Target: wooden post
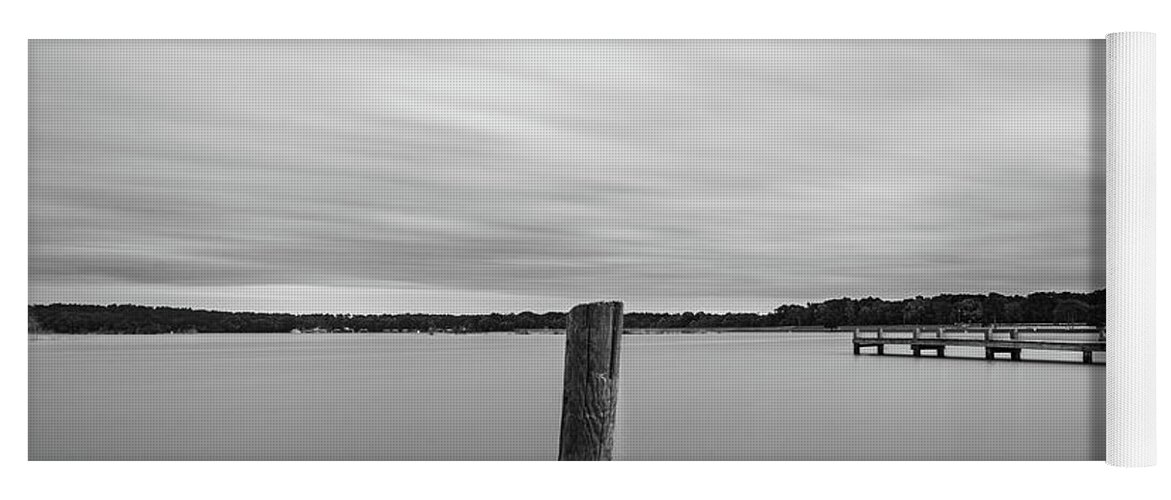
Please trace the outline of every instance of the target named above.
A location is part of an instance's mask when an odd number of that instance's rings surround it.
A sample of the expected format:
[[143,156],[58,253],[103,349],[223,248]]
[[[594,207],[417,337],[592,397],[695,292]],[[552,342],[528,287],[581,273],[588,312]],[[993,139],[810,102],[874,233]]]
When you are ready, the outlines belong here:
[[942,327],[941,326],[938,330],[938,338],[940,339],[944,339],[944,328]]
[[989,327],[985,333],[985,340],[987,341],[991,341],[992,339],[993,327]]
[[920,337],[921,331],[921,329],[917,327],[914,331],[913,334],[913,339],[917,341]]
[[599,302],[575,306],[567,316],[566,349],[564,375],[563,410],[561,424],[559,460],[608,460],[612,458],[617,399],[620,345],[623,328],[623,302]]
[[1011,331],[1010,335],[1010,339],[1014,341],[1018,340],[1019,330],[1016,326]]
[[883,337],[883,328],[878,328],[877,334],[877,338],[880,339],[884,338]]

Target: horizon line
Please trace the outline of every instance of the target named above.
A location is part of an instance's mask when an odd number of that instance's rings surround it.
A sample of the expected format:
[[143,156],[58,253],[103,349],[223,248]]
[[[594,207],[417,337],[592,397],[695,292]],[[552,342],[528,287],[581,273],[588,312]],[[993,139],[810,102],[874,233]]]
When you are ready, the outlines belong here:
[[[334,312],[301,312],[216,309],[187,306],[142,304],[126,302],[114,302],[105,304],[68,302],[52,302],[50,303],[29,303],[27,307],[42,307],[55,305],[108,307],[113,306],[131,306],[155,308],[186,309],[197,311],[249,314],[283,314],[296,316],[315,315],[338,315],[360,316],[405,315],[466,316],[499,314],[504,315],[530,313],[534,314],[565,313],[570,309],[539,312],[533,310],[449,313],[416,311],[368,313]],[[1084,291],[1062,290],[1037,290],[1021,294],[1006,294],[994,291],[980,292],[949,292],[930,295],[919,295],[894,299],[870,295],[859,297],[842,296],[807,301],[803,303],[782,303],[771,309],[764,311],[706,311],[702,309],[674,311],[629,311],[624,314],[675,314],[694,313],[717,314],[768,314],[783,306],[805,306],[836,300],[848,299],[857,301],[871,299],[876,299],[886,302],[899,302],[921,298],[928,299],[943,296],[989,296],[993,294],[1009,297],[1027,297],[1036,294],[1050,293],[1090,294],[1107,291],[1105,287]],[[601,300],[618,300],[616,299],[591,299],[580,302],[585,303]]]

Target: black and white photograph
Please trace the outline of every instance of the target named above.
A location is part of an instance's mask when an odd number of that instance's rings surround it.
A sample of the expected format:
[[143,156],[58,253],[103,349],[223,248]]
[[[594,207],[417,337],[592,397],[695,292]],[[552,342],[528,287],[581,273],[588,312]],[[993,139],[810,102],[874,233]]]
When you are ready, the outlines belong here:
[[983,461],[1104,461],[1107,449],[1107,347],[1114,329],[1107,326],[1107,39],[710,39],[150,40],[34,39],[28,43],[28,459],[32,461],[383,461]]

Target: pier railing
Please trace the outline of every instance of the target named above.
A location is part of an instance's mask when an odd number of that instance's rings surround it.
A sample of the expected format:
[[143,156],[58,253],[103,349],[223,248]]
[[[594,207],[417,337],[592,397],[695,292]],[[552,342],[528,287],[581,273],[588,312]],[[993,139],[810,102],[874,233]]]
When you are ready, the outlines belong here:
[[854,354],[861,354],[861,348],[874,347],[878,355],[885,354],[885,347],[889,345],[908,345],[914,356],[920,356],[923,350],[933,351],[940,357],[945,357],[946,346],[985,348],[986,359],[994,359],[997,353],[1008,353],[1013,360],[1021,360],[1021,351],[1027,349],[1040,350],[1079,351],[1083,353],[1083,362],[1093,363],[1093,352],[1106,352],[1106,331],[1095,327],[1050,325],[1039,326],[1023,325],[1008,326],[974,327],[872,327],[855,329],[853,335]]

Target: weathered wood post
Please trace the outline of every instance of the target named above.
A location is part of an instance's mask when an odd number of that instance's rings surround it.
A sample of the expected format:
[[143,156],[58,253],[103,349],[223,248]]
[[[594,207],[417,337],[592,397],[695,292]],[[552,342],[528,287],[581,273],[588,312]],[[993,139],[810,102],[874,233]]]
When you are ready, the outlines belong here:
[[623,328],[623,302],[599,302],[575,306],[567,315],[566,349],[564,375],[563,407],[560,434],[559,460],[608,460],[612,458],[617,399],[620,345]]
[[860,349],[860,345],[857,341],[860,337],[860,329],[856,328],[853,333],[853,351],[854,355],[860,355],[861,353]]
[[1014,341],[1018,340],[1019,334],[1019,328],[1015,327],[1011,330],[1010,337],[1010,339]]

